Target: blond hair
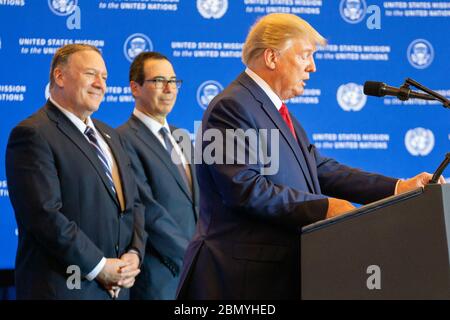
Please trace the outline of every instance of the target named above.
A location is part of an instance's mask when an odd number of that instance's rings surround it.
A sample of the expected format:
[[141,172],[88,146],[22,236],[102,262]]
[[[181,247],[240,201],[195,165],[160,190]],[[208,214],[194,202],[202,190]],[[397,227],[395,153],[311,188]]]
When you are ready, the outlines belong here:
[[243,47],[242,56],[243,64],[248,65],[254,59],[261,55],[265,49],[270,48],[281,50],[286,49],[290,44],[292,40],[300,38],[308,40],[313,44],[326,45],[326,40],[307,22],[294,14],[274,13],[265,16],[258,20],[251,28]]
[[75,53],[80,51],[91,50],[96,52],[102,55],[100,50],[94,46],[86,44],[69,44],[59,48],[55,53],[52,59],[50,71],[50,88],[52,88],[55,81],[53,73],[56,68],[62,66],[66,65],[70,56]]

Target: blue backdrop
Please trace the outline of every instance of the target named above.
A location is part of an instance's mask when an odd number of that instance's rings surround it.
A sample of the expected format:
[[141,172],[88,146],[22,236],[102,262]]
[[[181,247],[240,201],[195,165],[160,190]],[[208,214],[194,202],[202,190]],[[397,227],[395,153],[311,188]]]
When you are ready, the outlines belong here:
[[365,80],[379,80],[398,87],[407,76],[449,97],[450,51],[447,35],[450,30],[450,1],[310,0],[19,0],[0,0],[0,260],[0,268],[13,268],[17,239],[14,215],[9,201],[4,163],[6,144],[10,130],[21,120],[36,111],[46,101],[50,59],[56,49],[65,43],[86,42],[98,46],[103,52],[109,73],[108,91],[96,117],[115,127],[126,121],[134,106],[128,86],[128,68],[133,57],[143,50],[161,51],[172,60],[178,77],[184,80],[176,105],[169,118],[169,122],[193,132],[209,101],[244,69],[240,59],[242,45],[249,28],[259,16],[273,12],[288,12],[298,14],[309,22],[328,39],[329,45],[315,53],[318,73],[311,75],[305,95],[291,100],[288,106],[306,129],[310,138],[323,153],[350,165],[398,177],[408,177],[423,171],[433,171],[450,148],[450,111],[434,103],[418,101],[401,102],[392,98],[373,98],[362,95],[362,86]]

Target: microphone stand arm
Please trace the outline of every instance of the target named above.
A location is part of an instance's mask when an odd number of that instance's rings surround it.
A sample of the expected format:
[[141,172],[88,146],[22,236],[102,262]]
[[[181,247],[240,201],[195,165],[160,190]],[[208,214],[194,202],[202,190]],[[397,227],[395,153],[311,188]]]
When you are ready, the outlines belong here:
[[[410,78],[406,78],[405,83],[401,87],[402,90],[408,90],[410,85],[411,85],[425,92],[431,96],[436,100],[441,102],[444,108],[450,108],[450,100],[434,91],[422,85],[416,81]],[[446,154],[445,158],[439,166],[435,172],[432,178],[429,183],[434,184],[438,182],[440,177],[450,162],[450,152]]]
[[434,184],[438,182],[439,178],[442,174],[443,172],[450,162],[450,152],[446,154],[445,158],[438,168],[435,172],[432,178],[429,183],[432,184]]
[[405,82],[401,87],[401,89],[408,89],[410,84],[411,85],[425,92],[431,96],[435,98],[435,100],[440,101],[443,105],[444,108],[449,108],[450,110],[450,100],[434,91],[422,85],[416,81],[410,78],[406,78]]

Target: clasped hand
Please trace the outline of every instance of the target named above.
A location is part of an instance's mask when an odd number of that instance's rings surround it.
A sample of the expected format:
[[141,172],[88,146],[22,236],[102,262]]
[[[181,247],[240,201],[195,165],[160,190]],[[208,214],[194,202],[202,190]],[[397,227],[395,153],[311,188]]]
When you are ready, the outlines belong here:
[[121,288],[131,288],[134,284],[136,276],[140,273],[139,264],[139,258],[137,254],[133,253],[125,253],[120,259],[112,258],[106,259],[106,263],[102,270],[97,277],[97,279],[108,292],[112,298],[118,298],[119,294]]

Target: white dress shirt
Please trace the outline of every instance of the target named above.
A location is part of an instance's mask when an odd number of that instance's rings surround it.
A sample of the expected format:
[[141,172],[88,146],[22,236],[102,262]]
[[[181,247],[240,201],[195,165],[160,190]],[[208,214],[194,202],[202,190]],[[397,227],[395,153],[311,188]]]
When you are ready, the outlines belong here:
[[185,169],[188,163],[178,144],[173,137],[169,126],[166,119],[164,125],[163,125],[154,119],[135,108],[133,111],[133,115],[135,115],[139,120],[143,122],[146,127],[151,131],[166,150],[167,148],[163,138],[160,132],[161,128],[165,127],[170,134],[168,136],[178,156],[181,159],[183,166]]
[[245,73],[256,82],[256,83],[266,94],[279,111],[282,106],[283,102],[271,88],[264,80],[253,71],[249,68],[248,67],[245,69]]

